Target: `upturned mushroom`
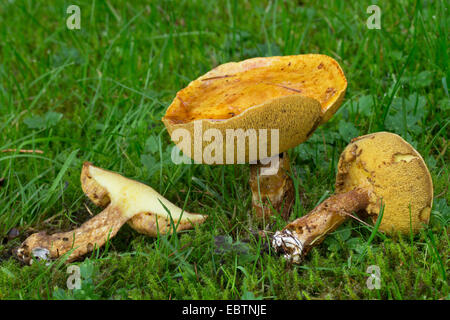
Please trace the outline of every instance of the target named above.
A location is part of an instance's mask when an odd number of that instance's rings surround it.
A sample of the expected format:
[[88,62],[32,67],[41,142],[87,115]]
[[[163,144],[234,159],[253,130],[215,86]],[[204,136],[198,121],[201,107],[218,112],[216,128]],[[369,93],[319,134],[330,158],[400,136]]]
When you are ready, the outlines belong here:
[[250,183],[252,194],[252,203],[258,217],[269,217],[274,209],[287,219],[294,199],[293,184],[289,176],[290,164],[286,151],[307,140],[319,125],[329,120],[341,105],[348,83],[338,63],[329,56],[318,54],[256,58],[220,65],[193,81],[185,88],[179,91],[162,119],[174,143],[189,157],[198,163],[215,164],[251,163]]
[[323,241],[327,234],[334,230],[356,212],[361,212],[370,217],[373,222],[377,221],[379,214],[383,213],[379,226],[379,230],[388,234],[392,234],[398,232],[402,234],[415,233],[428,223],[433,199],[433,188],[431,176],[421,155],[408,143],[396,134],[385,132],[378,132],[353,139],[341,154],[338,166],[335,188],[336,194],[327,199],[306,215],[290,223],[281,231],[276,232],[272,240],[272,245],[277,252],[283,253],[284,257],[295,263],[299,263],[312,247]]
[[203,215],[189,213],[184,211],[166,199],[152,188],[144,184],[124,177],[116,173],[96,167],[89,162],[85,162],[82,169],[81,178],[81,183],[83,191],[95,204],[105,208],[102,212],[84,223],[75,230],[48,235],[45,231],[33,234],[26,239],[16,251],[18,258],[26,263],[32,263],[33,257],[44,259],[55,259],[71,251],[68,255],[66,262],[75,260],[94,249],[102,246],[117,233],[124,223],[128,222],[131,226],[139,232],[152,236],[169,233],[175,229],[179,231],[192,228],[195,224],[201,224],[207,217]]

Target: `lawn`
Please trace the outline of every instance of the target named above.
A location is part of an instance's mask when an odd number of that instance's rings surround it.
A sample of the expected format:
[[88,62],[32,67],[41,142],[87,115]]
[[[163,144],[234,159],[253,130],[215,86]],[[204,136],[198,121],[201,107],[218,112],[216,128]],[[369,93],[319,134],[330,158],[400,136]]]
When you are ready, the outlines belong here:
[[[52,1],[10,0],[0,2],[0,150],[17,149],[0,153],[0,299],[399,299],[449,299],[449,156],[450,102],[448,87],[450,77],[448,67],[449,13],[444,1],[208,1],[134,1],[114,0]],[[321,52],[336,59],[344,70],[349,85],[343,104],[330,121],[317,129],[308,141],[289,151],[298,192],[290,221],[307,213],[334,190],[334,179],[339,155],[352,138],[372,132],[387,131],[399,134],[420,152],[428,166],[434,183],[434,200],[429,227],[414,236],[386,236],[355,220],[348,221],[312,250],[300,266],[292,265],[273,253],[262,239],[254,235],[259,226],[252,215],[248,165],[211,166],[196,164],[173,164],[170,156],[173,145],[161,119],[176,93],[191,81],[219,64],[259,56],[286,55]],[[74,263],[81,268],[82,290],[69,290],[66,286],[68,265],[61,260],[24,266],[11,253],[28,235],[40,230],[55,231],[72,229],[102,210],[86,199],[80,187],[80,170],[85,160],[149,185],[180,207],[210,216],[207,222],[193,230],[151,238],[139,234],[127,225],[103,248]],[[81,29],[68,30],[66,10],[73,3],[81,8]],[[366,22],[370,15],[365,9],[375,3],[381,8],[381,29],[368,29]],[[381,281],[379,289],[369,289],[367,267],[379,266]],[[273,222],[272,230],[278,230],[286,224],[279,218]],[[18,149],[35,150],[27,154]]]

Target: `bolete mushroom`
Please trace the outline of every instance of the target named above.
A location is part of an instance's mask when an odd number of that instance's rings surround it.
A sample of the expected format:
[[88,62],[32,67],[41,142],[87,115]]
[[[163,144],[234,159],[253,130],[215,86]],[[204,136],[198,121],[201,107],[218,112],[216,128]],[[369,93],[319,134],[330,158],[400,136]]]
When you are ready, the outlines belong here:
[[[251,163],[250,183],[252,192],[252,202],[258,216],[266,217],[272,214],[269,204],[287,219],[294,198],[293,185],[289,175],[289,160],[286,151],[305,141],[319,125],[327,121],[341,105],[348,83],[338,63],[329,56],[318,54],[303,55],[256,58],[220,65],[193,81],[185,88],[179,91],[162,119],[172,139],[183,153],[198,163],[221,164]],[[278,154],[283,154],[281,160]]]
[[272,240],[272,245],[276,251],[283,253],[285,257],[296,263],[300,262],[302,257],[314,246],[320,243],[326,236],[344,222],[354,212],[362,212],[367,215],[375,222],[379,214],[383,212],[379,230],[388,234],[392,234],[398,232],[402,234],[415,233],[428,223],[433,199],[433,188],[431,176],[421,155],[408,143],[396,134],[385,132],[378,132],[353,139],[342,153],[339,160],[335,188],[336,194],[327,199],[306,215],[290,223],[281,231],[277,231]]
[[172,232],[174,228],[178,231],[191,228],[197,224],[201,224],[207,217],[203,215],[188,213],[179,208],[150,187],[139,182],[124,177],[114,172],[96,167],[89,162],[85,162],[82,169],[81,178],[82,189],[89,198],[97,205],[105,207],[103,211],[84,223],[78,228],[72,231],[57,233],[49,235],[45,232],[34,233],[26,239],[16,251],[17,257],[26,263],[32,263],[32,257],[38,257],[48,259],[55,259],[73,250],[67,257],[67,262],[73,261],[96,248],[100,247],[115,235],[124,223],[128,222],[133,228],[142,233],[153,236]]

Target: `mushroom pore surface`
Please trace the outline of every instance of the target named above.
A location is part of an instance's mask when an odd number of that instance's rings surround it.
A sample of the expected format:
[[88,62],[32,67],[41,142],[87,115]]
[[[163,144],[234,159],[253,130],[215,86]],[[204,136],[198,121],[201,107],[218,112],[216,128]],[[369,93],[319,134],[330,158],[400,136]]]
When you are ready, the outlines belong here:
[[344,193],[359,187],[368,190],[370,199],[369,204],[365,210],[375,223],[380,211],[380,204],[384,206],[383,215],[379,230],[389,233],[400,232],[407,235],[410,231],[417,232],[423,225],[428,223],[433,199],[433,187],[431,177],[423,158],[412,146],[396,134],[385,132],[380,132],[356,138],[347,146],[341,155],[338,165],[338,172],[336,180],[336,193]]

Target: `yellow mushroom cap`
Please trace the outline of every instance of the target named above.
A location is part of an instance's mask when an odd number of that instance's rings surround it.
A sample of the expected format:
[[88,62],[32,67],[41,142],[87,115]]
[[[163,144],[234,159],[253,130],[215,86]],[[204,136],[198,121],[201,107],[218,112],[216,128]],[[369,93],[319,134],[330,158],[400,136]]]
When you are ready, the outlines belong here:
[[[172,133],[178,129],[185,129],[191,133],[192,140],[199,137],[195,132],[194,122],[201,122],[203,132],[209,129],[214,129],[225,139],[228,130],[248,130],[279,129],[279,149],[272,151],[270,131],[268,132],[267,157],[283,152],[303,142],[311,135],[318,125],[327,121],[337,110],[341,104],[347,87],[347,82],[343,72],[338,63],[329,56],[318,54],[306,54],[304,55],[280,56],[248,59],[240,62],[231,62],[218,66],[192,82],[185,88],[179,91],[162,120],[175,143],[189,157],[194,158],[194,142],[181,144]],[[246,139],[245,154],[246,162],[261,159],[259,149],[255,156],[249,153],[249,139]],[[224,160],[227,153],[224,142],[222,146]],[[203,150],[210,142],[206,142],[199,148]],[[236,146],[237,138],[230,144]]]
[[408,143],[398,135],[386,132],[379,132],[355,138],[345,149],[340,157],[336,182],[336,192],[341,193],[350,191],[358,187],[369,190],[370,203],[365,210],[371,217],[374,223],[380,211],[380,204],[384,205],[383,217],[379,229],[390,234],[397,232],[408,234],[411,230],[415,233],[425,225],[429,220],[433,198],[433,186],[431,177],[427,167],[421,155]]

